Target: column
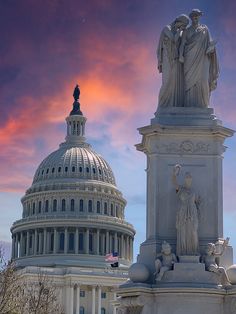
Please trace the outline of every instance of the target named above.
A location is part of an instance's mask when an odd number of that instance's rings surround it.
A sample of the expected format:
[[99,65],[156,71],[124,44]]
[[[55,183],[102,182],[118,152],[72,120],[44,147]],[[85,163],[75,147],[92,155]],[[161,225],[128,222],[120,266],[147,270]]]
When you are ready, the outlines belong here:
[[102,248],[101,249],[102,255],[105,255],[105,235],[103,232],[101,235],[102,239],[101,237]]
[[67,254],[68,250],[68,230],[69,229],[65,228],[64,239],[64,254]]
[[80,314],[80,287],[81,286],[77,285],[76,294],[76,314]]
[[67,290],[66,293],[66,314],[73,314],[73,305],[74,303],[73,304],[74,299],[73,301],[74,292],[74,288],[73,286],[69,286],[65,289]]
[[29,231],[27,231],[26,245],[26,256],[30,255],[29,254]]
[[44,237],[43,241],[44,239],[43,244],[43,254],[46,254],[47,252],[47,230],[48,229],[44,228]]
[[79,232],[78,228],[76,228],[75,237],[75,254],[78,254],[79,238]]
[[131,239],[130,243],[131,257],[131,262],[133,259],[133,239],[134,238],[130,237],[130,241]]
[[16,232],[15,236],[14,247],[14,258],[17,258],[18,256],[18,251],[17,247],[18,243],[18,235]]
[[117,252],[118,252],[118,245],[117,232],[115,232],[114,239],[114,251]]
[[93,286],[92,289],[92,314],[95,314],[95,296],[96,298],[95,291],[95,286]]
[[109,241],[109,231],[106,231],[106,254],[110,253],[109,250],[110,250]]
[[[116,314],[116,306],[113,306],[113,314]],[[116,292],[114,292],[114,300],[116,300],[117,299],[116,294]]]
[[97,313],[100,314],[101,314],[101,288],[99,285],[98,290],[98,309]]
[[54,228],[54,232],[53,247],[53,254],[56,254],[57,252],[57,241],[58,243],[57,238],[57,230],[58,229]]
[[37,229],[35,229],[34,238],[34,255],[37,255],[37,243],[38,233]]
[[123,259],[124,255],[124,236],[125,235],[121,234],[121,241],[120,245],[121,249],[120,248],[121,252],[121,256]]
[[89,254],[89,229],[86,229],[86,241],[85,246],[86,244],[85,253],[88,254]]
[[99,255],[100,251],[100,247],[99,246],[100,242],[99,239],[100,235],[100,231],[101,230],[97,229],[96,238],[96,254]]

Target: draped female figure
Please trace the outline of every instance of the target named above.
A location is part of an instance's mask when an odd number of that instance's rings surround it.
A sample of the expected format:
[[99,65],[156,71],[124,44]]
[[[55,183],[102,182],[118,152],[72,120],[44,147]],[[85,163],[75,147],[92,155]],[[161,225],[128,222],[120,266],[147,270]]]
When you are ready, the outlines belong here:
[[184,64],[184,106],[189,107],[196,107],[205,108],[209,106],[210,92],[216,88],[217,80],[219,72],[219,68],[217,58],[215,47],[215,42],[211,38],[210,33],[206,25],[199,24],[199,19],[202,13],[199,9],[193,9],[189,16],[192,21],[192,25],[183,31],[181,44],[180,47],[180,55],[179,60]]
[[158,69],[161,74],[162,72],[162,84],[159,95],[159,102],[158,100],[159,107],[170,107],[183,106],[184,95],[183,82],[183,65],[179,61],[179,50],[183,28],[184,29],[188,26],[189,20],[186,15],[182,14],[176,18],[174,22],[169,25],[165,26],[161,33],[158,47],[157,51],[158,65]]

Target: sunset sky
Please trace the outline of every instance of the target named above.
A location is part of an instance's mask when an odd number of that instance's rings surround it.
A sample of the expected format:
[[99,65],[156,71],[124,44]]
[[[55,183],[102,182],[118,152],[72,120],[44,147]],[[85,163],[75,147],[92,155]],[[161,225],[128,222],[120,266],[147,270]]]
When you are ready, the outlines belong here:
[[[217,45],[221,72],[217,90],[212,93],[211,105],[225,126],[236,129],[235,97],[236,93],[236,0],[204,0],[200,1],[188,0],[24,0],[1,0],[0,5],[0,165],[0,240],[10,242],[10,225],[21,216],[22,211],[20,199],[31,183],[33,175],[39,163],[63,141],[65,136],[65,118],[71,109],[73,100],[72,95],[75,84],[79,83],[81,90],[80,101],[83,113],[88,119],[86,130],[87,140],[109,163],[114,171],[118,185],[128,202],[126,209],[126,219],[133,224],[137,232],[135,244],[135,256],[139,245],[145,238],[145,155],[136,151],[134,145],[141,140],[136,128],[149,124],[156,109],[161,77],[157,71],[156,49],[160,32],[163,27],[174,20],[177,15],[190,12],[192,8],[200,8],[204,13],[201,22],[209,27],[213,38],[217,40]],[[224,233],[231,238],[231,243],[236,251],[236,137],[227,140],[224,162]]]

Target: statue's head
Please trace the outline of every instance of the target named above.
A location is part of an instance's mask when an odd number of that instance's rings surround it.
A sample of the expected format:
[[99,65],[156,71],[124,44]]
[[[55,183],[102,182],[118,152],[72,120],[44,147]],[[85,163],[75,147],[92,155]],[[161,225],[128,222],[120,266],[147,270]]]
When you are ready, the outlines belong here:
[[183,14],[180,15],[176,18],[174,22],[176,27],[176,28],[180,28],[184,29],[188,26],[189,22],[189,19],[187,15]]
[[185,175],[184,179],[185,185],[186,187],[190,187],[192,183],[192,175],[188,172],[186,172]]
[[165,255],[169,255],[171,252],[171,248],[170,244],[165,241],[162,243],[162,248],[161,252],[165,254]]
[[198,22],[200,17],[203,15],[203,12],[198,9],[194,9],[190,12],[189,16],[193,23],[196,22]]
[[206,253],[210,255],[215,253],[216,249],[216,247],[214,243],[209,243],[207,244]]

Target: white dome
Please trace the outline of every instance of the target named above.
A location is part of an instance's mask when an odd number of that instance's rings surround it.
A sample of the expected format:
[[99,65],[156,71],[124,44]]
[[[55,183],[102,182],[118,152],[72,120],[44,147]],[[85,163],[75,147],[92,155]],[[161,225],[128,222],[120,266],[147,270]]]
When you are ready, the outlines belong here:
[[72,146],[65,143],[61,145],[59,149],[53,152],[47,157],[43,160],[36,171],[32,184],[44,182],[50,180],[58,180],[68,178],[74,178],[84,180],[94,180],[101,181],[112,184],[112,185],[116,185],[114,175],[109,165],[101,156],[91,149],[90,145],[83,143],[80,147],[76,146]]

